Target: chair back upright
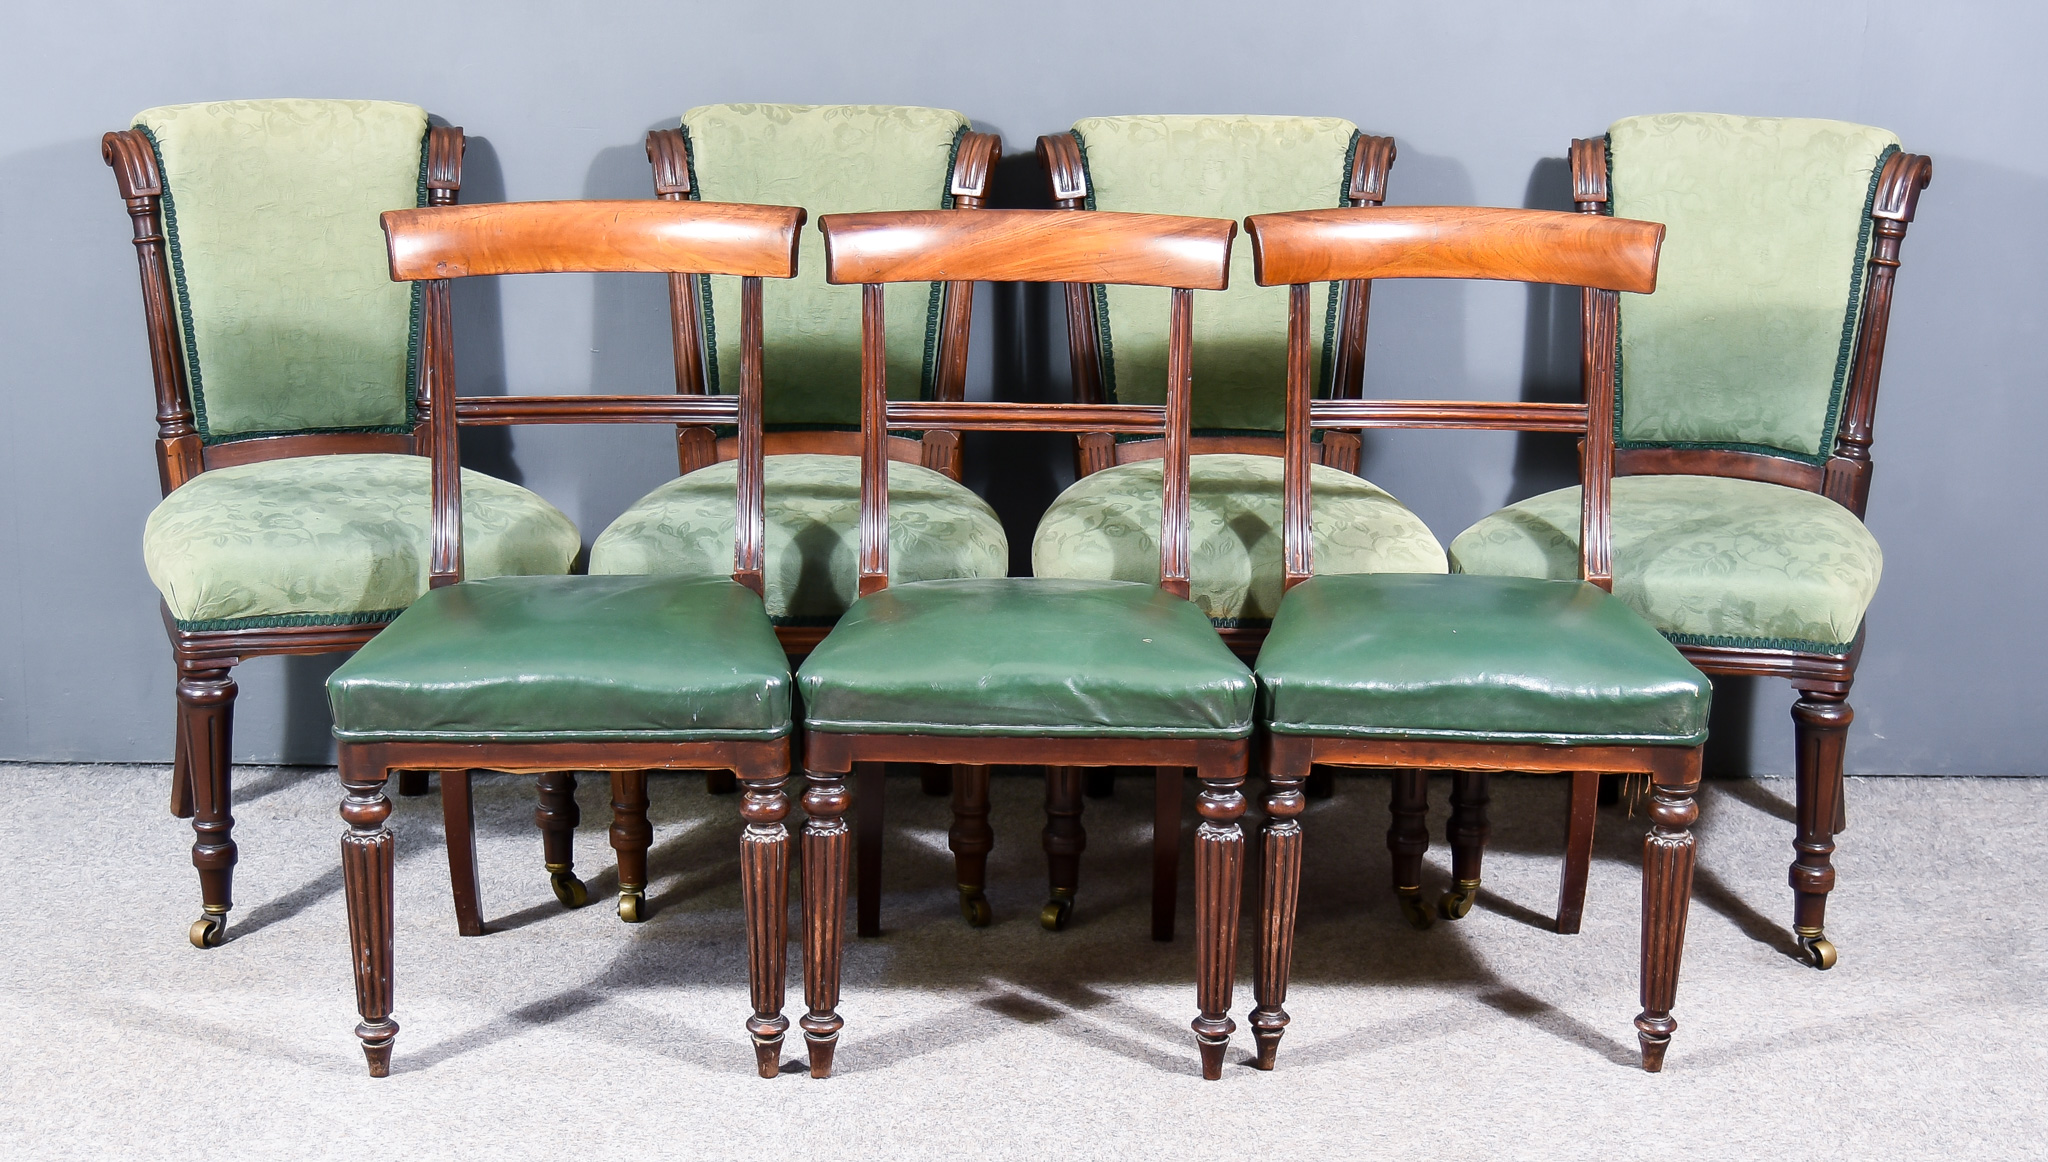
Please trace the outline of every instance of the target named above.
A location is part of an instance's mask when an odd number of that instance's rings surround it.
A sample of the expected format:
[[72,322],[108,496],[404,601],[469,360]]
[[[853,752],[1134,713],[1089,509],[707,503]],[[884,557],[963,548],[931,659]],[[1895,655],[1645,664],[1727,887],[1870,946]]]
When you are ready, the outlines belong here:
[[[806,211],[792,207],[660,201],[575,201],[454,206],[385,212],[382,216],[392,280],[424,283],[426,318],[421,371],[428,389],[432,467],[431,584],[436,588],[462,579],[459,424],[695,422],[737,425],[739,444],[734,579],[761,594],[764,545],[762,414],[762,278],[792,278],[797,268],[797,244]],[[741,355],[737,396],[533,396],[462,400],[455,394],[449,288],[453,278],[557,272],[628,272],[738,276],[741,281]]]
[[[1614,451],[1614,377],[1619,291],[1648,294],[1656,288],[1658,255],[1666,229],[1658,223],[1537,210],[1448,207],[1405,207],[1310,211],[1248,218],[1257,281],[1291,287],[1283,490],[1283,539],[1287,589],[1312,576],[1308,443],[1312,428],[1448,428],[1568,432],[1582,435],[1581,578],[1612,590],[1610,486]],[[1582,403],[1474,402],[1310,399],[1310,285],[1321,280],[1429,278],[1505,280],[1582,287]]]
[[[862,284],[862,457],[859,562],[861,596],[886,588],[888,568],[887,432],[892,428],[940,427],[967,430],[1107,431],[1165,437],[1160,586],[1185,599],[1188,594],[1190,385],[1192,364],[1192,291],[1226,289],[1235,222],[1219,219],[1080,211],[1005,210],[963,215],[919,210],[822,216],[827,282]],[[885,349],[884,287],[895,282],[980,281],[1086,283],[1156,287],[1169,289],[1167,387],[1164,405],[1038,404],[889,400]]]

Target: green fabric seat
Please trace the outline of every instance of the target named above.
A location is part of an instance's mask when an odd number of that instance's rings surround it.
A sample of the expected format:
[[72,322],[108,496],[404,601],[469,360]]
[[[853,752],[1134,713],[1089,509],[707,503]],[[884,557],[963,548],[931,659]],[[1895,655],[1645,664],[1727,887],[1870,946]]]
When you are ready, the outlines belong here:
[[344,741],[661,741],[775,739],[790,732],[788,662],[755,594],[728,578],[508,577],[466,581],[424,595],[331,676],[327,684],[336,737]]
[[1519,578],[1377,574],[1316,577],[1294,588],[1283,602],[1257,661],[1262,719],[1274,734],[1509,743],[1696,745],[1705,740],[1712,687],[1705,676],[1628,607],[1589,583]]
[[[144,532],[144,563],[180,627],[189,630],[388,621],[428,589],[430,466],[426,457],[389,454],[344,454],[281,459],[205,471],[165,497],[147,519]],[[469,577],[566,573],[580,548],[578,532],[566,516],[531,491],[479,473],[463,472],[464,562]]]
[[1230,653],[1197,607],[1148,583],[1014,578],[929,581],[885,588],[856,602],[797,672],[806,728],[820,732],[1000,736],[1243,738],[1252,730],[1256,688],[1249,670]]
[[[829,624],[853,604],[857,590],[859,457],[803,454],[766,457],[764,512],[766,523],[764,598],[769,615],[779,624]],[[731,573],[735,523],[736,465],[725,462],[694,471],[655,490],[628,509],[593,544],[588,567],[591,574],[657,574],[713,576]],[[893,583],[943,578],[1002,577],[1008,570],[1008,544],[997,514],[978,495],[942,474],[911,463],[890,463],[890,575]]]
[[[1263,624],[1280,605],[1283,574],[1281,534],[1281,458],[1256,455],[1209,454],[1190,457],[1191,600],[1219,625]],[[1082,477],[1058,497],[1042,517],[1033,541],[1032,560],[1036,576],[1135,581],[1157,579],[1163,462],[1152,460],[1120,465]],[[1358,477],[1324,465],[1312,465],[1314,561],[1318,573],[1410,572],[1441,573],[1447,569],[1444,551],[1424,523],[1385,491]]]
[[[1717,477],[1653,474],[1613,480],[1613,593],[1675,641],[1686,644],[1847,652],[1879,583],[1883,555],[1874,537],[1851,512],[1823,496],[1773,484]],[[1453,568],[1464,573],[1559,579],[1578,575],[1580,493],[1576,486],[1533,497],[1484,518],[1456,538],[1449,549]]]

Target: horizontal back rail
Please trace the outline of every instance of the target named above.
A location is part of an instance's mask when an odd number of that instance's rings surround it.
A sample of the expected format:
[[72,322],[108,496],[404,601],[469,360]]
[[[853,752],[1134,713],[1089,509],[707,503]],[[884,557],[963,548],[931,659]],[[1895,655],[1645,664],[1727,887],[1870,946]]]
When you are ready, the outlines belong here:
[[1587,427],[1588,412],[1585,404],[1464,401],[1346,400],[1315,400],[1310,403],[1311,428],[1349,430],[1365,428],[1479,429],[1583,433]]
[[491,275],[584,271],[711,274],[785,279],[796,274],[798,233],[807,216],[802,208],[723,203],[623,200],[478,204],[389,211],[380,217],[388,242],[393,280],[408,281]]
[[666,423],[733,424],[739,421],[738,399],[734,396],[625,396],[581,395],[569,396],[458,397],[456,403],[458,422],[466,426],[659,422]]
[[1493,279],[1648,293],[1655,290],[1658,253],[1666,229],[1659,223],[1540,210],[1451,207],[1363,207],[1258,215],[1247,219],[1257,282],[1265,286],[1359,279],[1408,278]]
[[1093,282],[1221,291],[1227,287],[1229,251],[1237,226],[1229,220],[1160,215],[1058,210],[982,210],[968,215],[947,210],[824,215],[817,224],[824,236],[828,283],[863,284],[914,281]]
[[1165,430],[1166,408],[1157,405],[988,403],[943,401],[890,401],[887,406],[888,427],[898,430],[938,427],[962,430],[999,431],[1093,431],[1158,435]]

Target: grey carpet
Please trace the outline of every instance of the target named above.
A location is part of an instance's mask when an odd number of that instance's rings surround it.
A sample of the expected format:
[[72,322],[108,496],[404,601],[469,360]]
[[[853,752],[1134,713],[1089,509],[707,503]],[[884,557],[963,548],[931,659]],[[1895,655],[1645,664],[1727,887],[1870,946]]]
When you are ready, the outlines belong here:
[[[1126,780],[1114,801],[1089,801],[1080,908],[1069,932],[1041,931],[1040,780],[998,774],[991,892],[997,925],[973,932],[955,918],[945,800],[921,797],[914,778],[890,780],[884,938],[849,942],[837,1077],[752,1076],[736,873],[737,799],[707,797],[697,776],[655,780],[652,921],[632,928],[615,919],[602,781],[586,777],[578,853],[593,905],[568,913],[549,894],[531,821],[531,779],[478,778],[486,938],[455,936],[435,797],[395,800],[399,855],[395,1075],[369,1080],[357,1048],[337,855],[337,784],[328,770],[239,770],[236,936],[209,953],[184,942],[198,900],[185,825],[165,814],[165,767],[0,765],[0,836],[14,868],[0,960],[0,1152],[9,1157],[698,1158],[956,1157],[1231,1158],[2024,1157],[2042,1152],[2048,875],[2031,841],[2048,786],[2043,780],[1854,779],[1829,927],[1842,964],[1819,974],[1788,955],[1789,782],[1715,782],[1704,796],[1698,881],[1667,1071],[1652,1077],[1634,1067],[1640,817],[1605,808],[1583,935],[1552,934],[1564,785],[1555,778],[1497,778],[1485,896],[1467,921],[1411,932],[1386,892],[1386,780],[1358,775],[1311,810],[1291,1026],[1274,1073],[1249,1068],[1250,948],[1244,948],[1230,1064],[1221,1083],[1202,1083],[1188,1021],[1194,1015],[1188,892],[1175,945],[1147,940],[1148,786]],[[1448,785],[1432,785],[1432,831],[1440,838]],[[1441,841],[1431,857],[1432,892],[1448,878]],[[789,1017],[803,1011],[793,949]]]

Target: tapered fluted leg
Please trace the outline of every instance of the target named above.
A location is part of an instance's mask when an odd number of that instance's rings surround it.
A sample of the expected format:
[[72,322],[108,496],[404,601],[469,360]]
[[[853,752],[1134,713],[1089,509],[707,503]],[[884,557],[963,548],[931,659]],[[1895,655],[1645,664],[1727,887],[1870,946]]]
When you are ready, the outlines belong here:
[[203,915],[190,926],[188,935],[195,947],[217,947],[226,937],[228,915],[232,907],[232,880],[239,852],[233,838],[231,750],[233,709],[237,688],[227,668],[184,671],[179,677],[177,691],[192,798],[191,816],[195,839],[190,855],[201,882]]
[[1423,859],[1430,845],[1426,823],[1427,803],[1427,771],[1399,769],[1392,772],[1392,787],[1390,804],[1391,824],[1386,838],[1391,857],[1392,887],[1399,900],[1403,914],[1413,927],[1424,930],[1433,924],[1434,915],[1422,902],[1420,882]]
[[575,799],[576,777],[572,771],[553,771],[538,775],[535,821],[543,836],[545,870],[549,873],[551,886],[558,899],[565,907],[578,908],[587,903],[587,887],[573,872],[574,831],[580,823],[580,809]]
[[1046,770],[1046,824],[1042,832],[1042,845],[1047,857],[1049,898],[1040,915],[1041,926],[1050,931],[1062,930],[1070,918],[1078,885],[1079,859],[1086,846],[1086,835],[1081,820],[1083,802],[1081,767],[1048,766]]
[[746,824],[741,837],[741,878],[747,942],[750,997],[754,1011],[746,1024],[755,1048],[759,1076],[772,1079],[779,1074],[781,1050],[789,1023],[783,1012],[787,949],[788,834],[784,822],[789,810],[785,775],[747,779],[740,813]]
[[985,894],[988,856],[993,846],[994,835],[989,823],[989,766],[962,766],[953,767],[951,785],[953,822],[948,834],[949,846],[955,857],[956,877],[962,916],[972,927],[985,927],[991,922],[992,914]]
[[398,771],[398,793],[403,797],[419,797],[427,794],[431,791],[430,772],[423,770],[409,770]]
[[843,941],[843,916],[852,840],[843,816],[851,803],[842,774],[806,772],[807,789],[802,801],[807,817],[803,832],[803,905],[805,998],[808,1011],[799,1023],[806,1036],[812,1078],[829,1077],[835,1048],[843,1022],[835,1010],[839,996]]
[[1273,778],[1264,802],[1266,821],[1262,834],[1262,865],[1255,987],[1257,1005],[1250,1019],[1257,1047],[1256,1067],[1264,1071],[1273,1069],[1278,1046],[1289,1019],[1284,1006],[1291,969],[1304,835],[1299,819],[1307,801],[1299,779]]
[[1486,772],[1460,772],[1453,774],[1452,812],[1446,826],[1446,839],[1452,850],[1454,886],[1439,899],[1439,914],[1448,919],[1460,919],[1467,915],[1479,892],[1484,851],[1489,835],[1490,774]]
[[853,805],[856,817],[855,878],[857,898],[857,934],[863,937],[880,936],[881,868],[885,803],[885,765],[880,763],[855,764],[854,774],[856,782]]
[[442,771],[440,781],[444,820],[444,831],[454,905],[460,936],[480,936],[486,932],[481,915],[479,878],[476,851],[471,772],[467,770]]
[[1825,936],[1826,897],[1836,883],[1832,859],[1835,832],[1842,816],[1843,765],[1847,733],[1854,716],[1846,700],[1846,689],[1802,689],[1792,711],[1797,742],[1795,860],[1789,870],[1789,883],[1795,893],[1794,931],[1799,946],[1811,966],[1825,970],[1836,964],[1837,950]]
[[395,838],[386,825],[392,806],[383,791],[388,773],[381,769],[355,770],[344,748],[340,775],[346,792],[339,811],[350,829],[343,834],[341,849],[346,904],[360,1022],[356,1029],[372,1077],[383,1077],[389,1074],[391,1050],[399,1026],[392,1018],[394,925],[393,920],[393,879]]
[[1577,934],[1581,928],[1597,819],[1597,799],[1601,776],[1597,772],[1577,771],[1569,773],[1569,802],[1566,839],[1555,930],[1562,934]]
[[1152,936],[1155,941],[1170,942],[1174,939],[1181,822],[1181,804],[1185,769],[1177,767],[1155,767],[1155,803],[1153,845]]
[[1214,776],[1204,772],[1196,807],[1202,822],[1197,828],[1195,841],[1197,980],[1198,1017],[1191,1023],[1198,1040],[1204,1079],[1220,1079],[1227,1042],[1235,1026],[1229,1015],[1233,997],[1238,926],[1243,885],[1244,843],[1240,821],[1246,806],[1241,790],[1244,776]]
[[181,709],[175,716],[174,741],[174,759],[169,802],[170,813],[174,818],[189,819],[193,813],[193,792],[186,733],[186,716]]
[[1695,840],[1690,829],[1699,812],[1693,798],[1697,778],[1692,784],[1676,787],[1659,786],[1653,789],[1650,813],[1652,829],[1645,841],[1641,981],[1642,1012],[1636,1020],[1644,1070],[1660,1072],[1676,1022],[1671,1015],[1681,960],[1695,864]]
[[618,914],[624,922],[638,923],[646,918],[645,891],[648,880],[647,859],[653,832],[648,820],[648,773],[644,770],[623,770],[611,772],[612,814],[609,841],[616,854],[619,887]]

